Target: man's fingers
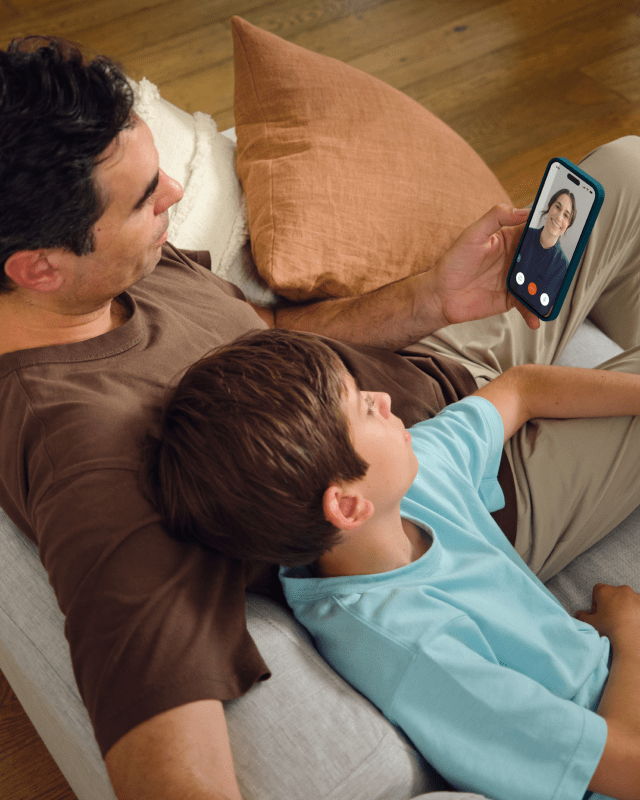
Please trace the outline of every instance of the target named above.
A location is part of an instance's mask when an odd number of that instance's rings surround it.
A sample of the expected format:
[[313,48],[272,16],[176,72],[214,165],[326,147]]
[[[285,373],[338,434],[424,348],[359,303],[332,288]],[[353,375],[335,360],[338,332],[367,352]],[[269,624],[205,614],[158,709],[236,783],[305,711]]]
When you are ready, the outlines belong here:
[[532,330],[538,330],[540,327],[540,319],[532,312],[516,299],[513,295],[509,294],[508,297],[508,308],[516,308],[528,326]]
[[499,231],[504,227],[513,227],[524,223],[530,212],[530,209],[517,209],[505,204],[499,204],[490,209],[478,222],[478,232],[482,235],[488,238]]
[[517,307],[528,326],[532,330],[537,330],[540,328],[541,322],[539,318],[534,314],[525,308],[523,307]]

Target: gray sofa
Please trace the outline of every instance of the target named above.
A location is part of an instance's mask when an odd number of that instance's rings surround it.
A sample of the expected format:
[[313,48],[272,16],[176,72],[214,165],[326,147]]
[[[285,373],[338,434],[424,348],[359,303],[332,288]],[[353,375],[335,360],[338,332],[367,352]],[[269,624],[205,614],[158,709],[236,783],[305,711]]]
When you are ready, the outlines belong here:
[[[478,796],[453,792],[418,755],[404,737],[367,701],[342,680],[319,657],[307,635],[285,610],[262,597],[247,597],[248,627],[273,672],[273,678],[226,706],[232,748],[240,786],[246,800],[401,800],[427,797],[431,800],[468,800]],[[0,510],[0,667],[79,800],[113,800],[113,793],[74,680],[61,615],[36,550]],[[144,81],[138,88],[138,111],[152,127],[161,156],[161,166],[185,185],[185,198],[171,220],[170,238],[177,246],[210,249],[215,271],[241,285],[248,297],[256,302],[271,302],[273,295],[254,274],[246,245],[246,217],[242,191],[235,175],[233,135],[222,136],[206,115],[191,116],[162,101],[154,87]],[[636,511],[605,539],[563,570],[547,584],[569,612],[588,606],[594,582],[629,583],[640,591],[640,578],[634,574],[630,553],[640,529],[640,511]],[[620,348],[587,321],[567,348],[561,362],[593,367],[620,352]]]

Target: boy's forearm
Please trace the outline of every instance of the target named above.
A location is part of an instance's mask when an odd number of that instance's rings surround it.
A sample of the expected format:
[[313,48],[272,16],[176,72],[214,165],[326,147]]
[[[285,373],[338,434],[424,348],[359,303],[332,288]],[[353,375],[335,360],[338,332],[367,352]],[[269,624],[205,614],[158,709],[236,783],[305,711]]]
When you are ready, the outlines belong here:
[[597,713],[607,721],[607,738],[602,756],[589,785],[589,789],[598,793],[623,800],[637,800],[640,795],[640,595],[626,585],[618,586],[597,583],[593,588],[591,609],[577,612],[576,617],[582,622],[590,624],[602,635],[609,639],[612,651],[612,665],[605,689]]
[[607,740],[604,751],[597,768],[589,785],[589,790],[624,800],[636,800],[640,795],[640,691],[638,687],[640,672],[640,653],[627,653],[617,657],[615,650],[611,670],[598,712],[607,722]]
[[640,415],[640,376],[611,370],[585,369],[570,367],[530,365],[522,368],[522,377],[521,391],[530,410],[531,418],[579,418]]
[[505,429],[505,440],[509,438],[529,419],[540,418],[579,418],[640,415],[640,375],[605,370],[539,365],[523,365],[509,370],[475,393],[493,402],[502,417]]

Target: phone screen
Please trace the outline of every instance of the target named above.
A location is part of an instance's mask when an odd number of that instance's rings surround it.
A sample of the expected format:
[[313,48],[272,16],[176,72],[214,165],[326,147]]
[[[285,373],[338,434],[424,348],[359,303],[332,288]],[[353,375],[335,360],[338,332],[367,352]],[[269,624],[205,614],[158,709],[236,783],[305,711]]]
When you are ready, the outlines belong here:
[[548,317],[553,309],[565,277],[570,267],[578,243],[597,195],[591,185],[564,164],[551,160],[530,217],[520,242],[509,276],[509,287],[515,296],[542,318]]

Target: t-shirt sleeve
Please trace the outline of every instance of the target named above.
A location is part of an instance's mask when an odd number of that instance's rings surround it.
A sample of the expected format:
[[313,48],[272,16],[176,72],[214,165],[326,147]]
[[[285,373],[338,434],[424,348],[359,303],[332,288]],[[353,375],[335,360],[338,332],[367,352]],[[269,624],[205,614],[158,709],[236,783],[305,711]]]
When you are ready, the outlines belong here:
[[433,419],[420,424],[413,429],[414,448],[422,469],[437,470],[441,465],[455,473],[456,477],[467,481],[478,493],[490,512],[504,506],[504,498],[497,477],[503,450],[504,430],[501,418],[494,406],[482,397],[470,396],[446,408]]
[[[462,617],[453,620],[430,636],[430,641],[416,652],[398,687],[386,712],[390,719],[398,724],[432,765],[457,788],[482,794],[500,800],[541,800],[545,799],[581,800],[603,752],[608,730],[604,719],[568,700],[558,697],[530,678],[497,663],[492,655],[483,656],[465,644],[466,638],[476,639],[479,633],[470,619]],[[428,653],[437,652],[437,661]]]
[[87,462],[82,473],[62,475],[38,500],[33,519],[39,534],[40,555],[65,617],[65,633],[70,645],[75,677],[103,755],[127,732],[145,720],[174,707],[202,699],[229,700],[242,694],[257,680],[268,676],[268,671],[245,626],[245,565],[170,539],[154,510],[140,496],[137,471],[127,466],[125,457],[112,459],[111,468],[91,470]]

